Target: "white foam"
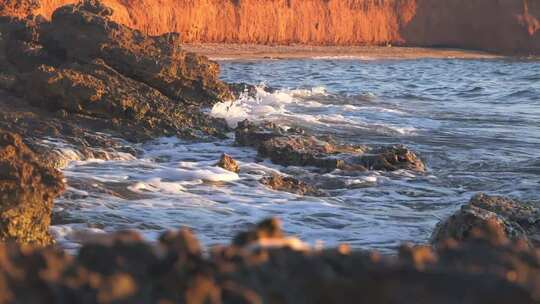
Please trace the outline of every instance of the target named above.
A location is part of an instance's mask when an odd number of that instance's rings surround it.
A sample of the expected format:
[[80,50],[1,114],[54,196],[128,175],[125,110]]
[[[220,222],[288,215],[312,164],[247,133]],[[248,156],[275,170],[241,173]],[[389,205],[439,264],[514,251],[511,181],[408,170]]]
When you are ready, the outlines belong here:
[[[267,121],[273,121],[284,125],[291,124],[300,125],[307,128],[311,127],[318,128],[322,127],[333,129],[337,128],[371,130],[385,134],[404,135],[415,135],[418,130],[415,126],[395,124],[395,120],[407,115],[406,112],[393,108],[389,108],[382,105],[378,106],[368,105],[342,103],[328,92],[325,87],[319,86],[308,89],[283,89],[270,93],[264,90],[264,86],[256,87],[256,96],[251,96],[244,92],[238,100],[215,104],[209,115],[220,118],[224,118],[228,123],[230,127],[236,127],[237,123],[246,119],[254,122]],[[406,119],[404,123],[415,122]]]

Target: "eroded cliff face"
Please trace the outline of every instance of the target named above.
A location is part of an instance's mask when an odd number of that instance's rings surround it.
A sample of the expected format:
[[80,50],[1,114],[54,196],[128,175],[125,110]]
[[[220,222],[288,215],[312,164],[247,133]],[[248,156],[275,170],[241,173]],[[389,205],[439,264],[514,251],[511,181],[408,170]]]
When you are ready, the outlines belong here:
[[[450,0],[446,1],[434,0],[198,0],[104,0],[105,4],[114,9],[114,20],[152,35],[174,32],[181,33],[183,42],[209,42],[275,44],[285,44],[294,43],[324,45],[377,45],[440,46],[476,49],[511,54],[540,54],[540,0]],[[34,12],[50,17],[55,8],[77,0],[41,0],[41,7]],[[18,6],[10,5],[11,13]],[[18,2],[21,0],[11,0],[7,2]]]

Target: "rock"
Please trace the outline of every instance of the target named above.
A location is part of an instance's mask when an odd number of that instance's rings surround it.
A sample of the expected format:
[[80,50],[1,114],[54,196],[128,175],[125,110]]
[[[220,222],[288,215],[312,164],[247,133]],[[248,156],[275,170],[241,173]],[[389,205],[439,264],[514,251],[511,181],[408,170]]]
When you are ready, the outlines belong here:
[[503,217],[508,220],[518,224],[529,234],[540,231],[540,209],[528,203],[516,201],[506,197],[498,196],[491,196],[483,193],[479,193],[471,198],[470,205],[493,212]]
[[438,224],[432,235],[432,242],[436,244],[446,239],[452,238],[461,241],[472,237],[471,232],[475,229],[483,229],[487,226],[497,226],[499,230],[504,233],[504,237],[513,240],[523,239],[527,242],[538,243],[537,239],[540,228],[540,213],[538,208],[506,198],[498,196],[491,196],[481,193],[472,197],[468,204],[462,206],[460,210]]
[[[25,18],[0,17],[0,128],[17,131],[31,148],[40,151],[40,158],[60,165],[65,163],[55,147],[42,145],[44,139],[52,137],[72,148],[80,159],[88,157],[107,158],[108,153],[123,145],[119,141],[140,142],[160,136],[178,136],[191,139],[212,137],[223,138],[229,129],[225,120],[212,118],[200,108],[228,96],[228,87],[218,79],[218,65],[203,57],[183,52],[178,46],[178,37],[172,34],[161,37],[151,37],[112,22],[109,18],[113,12],[100,2],[88,0],[59,10],[52,23],[38,16],[29,16]],[[109,138],[95,142],[87,142],[87,135],[99,135],[107,132]]]
[[26,84],[27,99],[33,105],[53,111],[65,110],[70,113],[82,114],[100,118],[115,118],[126,123],[137,124],[151,130],[158,130],[164,135],[182,135],[187,136],[197,130],[211,134],[219,134],[215,127],[222,128],[221,122],[190,109],[190,107],[176,103],[153,88],[124,76],[105,64],[102,60],[96,60],[87,64],[74,63],[57,68],[43,65],[30,75]]
[[203,255],[194,236],[185,229],[164,234],[157,245],[146,243],[137,233],[125,232],[105,236],[101,242],[85,244],[77,255],[71,256],[53,248],[20,247],[13,244],[0,244],[0,300],[4,302],[39,303],[248,303],[371,303],[375,304],[398,303],[412,304],[423,303],[537,303],[540,298],[540,256],[532,249],[510,240],[494,241],[482,230],[474,229],[475,238],[461,242],[445,242],[435,249],[424,246],[402,246],[399,257],[348,249],[343,246],[333,249],[313,249],[292,246],[293,241],[282,232],[278,219],[266,219],[248,231],[239,234],[230,245],[213,247],[209,255]]
[[240,169],[238,163],[230,156],[224,153],[223,153],[220,159],[216,165],[217,166],[232,172],[239,173]]
[[252,146],[257,147],[260,156],[269,158],[274,163],[287,166],[311,166],[319,168],[325,171],[332,171],[336,169],[347,171],[363,171],[370,170],[393,171],[402,169],[425,172],[425,165],[415,153],[403,146],[396,146],[372,148],[364,146],[356,146],[339,144],[330,139],[323,139],[306,135],[304,131],[292,128],[286,129],[269,122],[256,125],[248,121],[239,122],[235,132],[236,144],[242,146]]
[[260,182],[270,188],[279,191],[283,191],[292,193],[300,195],[319,196],[323,196],[325,194],[321,191],[320,191],[311,185],[292,177],[283,176],[278,174],[272,174],[271,176],[263,177]]
[[277,239],[285,237],[281,227],[281,223],[279,219],[275,218],[271,218],[262,221],[255,226],[254,229],[239,234],[233,239],[233,244],[239,246],[245,246],[251,243],[266,238],[268,239],[275,238]]
[[0,4],[0,16],[8,16],[19,17],[23,18],[34,13],[40,6],[39,0],[3,0]]
[[11,240],[21,243],[31,243],[39,245],[47,245],[53,242],[49,230],[53,200],[64,190],[64,186],[62,174],[40,162],[35,155],[22,141],[18,135],[0,130],[0,240],[5,241]]
[[404,146],[398,145],[396,146],[384,147],[372,150],[362,156],[356,161],[369,170],[389,171],[402,170],[400,169],[422,172],[426,171],[425,165],[419,157],[413,152]]
[[85,0],[77,4],[61,7],[53,13],[50,29],[45,32],[44,45],[55,53],[64,55],[68,61],[90,62],[96,59],[100,59],[121,74],[154,88],[172,100],[189,103],[210,105],[223,99],[232,97],[227,86],[219,80],[219,65],[205,57],[183,51],[180,46],[179,35],[171,33],[155,37],[149,36],[109,20],[112,10],[95,0]]
[[[346,146],[336,145],[326,141],[320,140],[312,136],[298,135],[288,135],[290,136],[276,137],[262,142],[258,150],[259,154],[265,157],[269,157],[274,163],[289,166],[312,166],[332,170],[340,167],[344,167],[342,160],[334,156],[343,153],[359,153],[362,149]],[[366,169],[359,168],[361,171]]]
[[183,228],[177,231],[170,231],[166,232],[161,236],[159,240],[162,245],[166,247],[169,252],[175,252],[179,254],[185,254],[193,256],[202,256],[202,249],[200,244],[196,237],[191,230]]
[[264,122],[260,124],[256,124],[246,119],[246,120],[239,122],[235,130],[235,143],[240,146],[247,146],[258,147],[264,142],[273,138],[296,134],[303,134],[303,130],[291,129],[285,129],[271,122]]

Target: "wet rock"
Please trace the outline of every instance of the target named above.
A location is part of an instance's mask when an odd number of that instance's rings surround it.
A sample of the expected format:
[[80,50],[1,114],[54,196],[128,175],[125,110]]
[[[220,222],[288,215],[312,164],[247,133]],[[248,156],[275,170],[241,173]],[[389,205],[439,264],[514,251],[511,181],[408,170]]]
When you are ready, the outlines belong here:
[[396,146],[384,147],[372,150],[362,156],[355,162],[358,162],[369,170],[392,171],[403,169],[420,172],[425,172],[425,165],[419,157],[413,152],[404,146],[398,145]]
[[199,104],[210,104],[231,97],[228,87],[219,80],[219,65],[205,57],[183,51],[180,46],[180,40],[177,34],[171,33],[154,37],[145,35],[140,32],[111,21],[108,17],[113,14],[111,9],[94,0],[86,0],[77,4],[69,5],[59,8],[53,14],[50,28],[45,34],[44,45],[58,54],[64,54],[69,61],[76,61],[89,62],[95,59],[100,59],[123,75],[154,88],[173,100]]
[[372,170],[393,171],[403,169],[424,172],[425,166],[421,159],[413,152],[403,146],[396,146],[372,148],[364,146],[343,145],[335,142],[330,138],[323,139],[304,134],[303,130],[292,128],[286,129],[269,122],[258,125],[248,121],[239,122],[236,131],[236,144],[242,146],[252,146],[257,147],[260,156],[269,158],[274,163],[287,166],[312,166],[328,171],[338,169],[346,171],[361,171]]
[[484,229],[488,226],[497,226],[499,231],[503,232],[505,237],[514,240],[522,239],[527,242],[538,243],[538,234],[540,222],[540,213],[538,208],[506,198],[498,196],[491,196],[481,193],[472,197],[468,204],[464,205],[455,213],[445,220],[440,222],[435,229],[432,235],[432,242],[436,244],[446,239],[452,238],[461,241],[472,237],[471,232],[475,229]]
[[230,83],[229,86],[231,92],[235,99],[239,99],[241,96],[246,95],[250,97],[255,98],[257,95],[257,90],[255,86],[245,83]]
[[247,146],[258,147],[264,142],[273,138],[296,134],[303,134],[303,130],[293,129],[285,129],[271,122],[264,122],[260,124],[256,124],[248,120],[243,121],[239,122],[235,130],[235,143],[240,146]]
[[240,169],[240,168],[237,162],[230,156],[224,153],[216,165],[217,166],[232,172],[239,173]]
[[40,245],[47,245],[53,241],[48,231],[51,219],[51,213],[53,205],[53,199],[59,195],[64,189],[63,177],[61,173],[41,163],[34,154],[22,141],[18,135],[0,130],[0,241],[13,240],[20,243],[32,243]]
[[259,87],[250,84],[244,83],[229,83],[228,85],[231,92],[235,99],[238,99],[242,97],[242,96],[246,96],[252,98],[257,98],[258,94],[258,89],[262,89],[265,92],[269,93],[273,93],[277,91],[277,89],[272,87],[265,86]]
[[528,203],[516,201],[506,197],[498,196],[491,196],[483,193],[479,193],[471,198],[470,205],[493,212],[510,221],[518,224],[526,231],[527,235],[531,236],[535,234],[540,234],[540,209]]
[[270,176],[264,177],[259,181],[264,185],[275,190],[288,192],[300,195],[319,196],[325,195],[324,192],[320,191],[313,186],[297,179],[292,177],[284,176],[277,174],[273,174]]

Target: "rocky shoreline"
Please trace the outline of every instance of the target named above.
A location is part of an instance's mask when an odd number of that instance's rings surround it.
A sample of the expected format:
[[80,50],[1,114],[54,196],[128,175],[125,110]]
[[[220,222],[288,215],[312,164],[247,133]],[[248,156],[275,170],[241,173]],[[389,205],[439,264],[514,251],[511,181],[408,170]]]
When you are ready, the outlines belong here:
[[[539,303],[540,292],[540,210],[532,205],[507,198],[478,194],[453,215],[439,224],[433,233],[431,245],[419,246],[402,245],[397,256],[382,256],[378,253],[351,249],[346,244],[333,249],[312,248],[300,240],[285,235],[277,219],[268,219],[235,237],[230,244],[202,249],[193,233],[185,229],[164,233],[157,244],[147,243],[135,232],[120,232],[88,240],[74,256],[55,246],[49,231],[53,202],[67,185],[59,169],[72,159],[108,159],[140,153],[131,145],[164,135],[201,141],[225,138],[229,132],[235,131],[235,145],[256,148],[259,157],[280,165],[305,167],[316,175],[335,170],[350,172],[408,170],[422,174],[430,168],[415,152],[402,145],[384,146],[348,145],[327,137],[317,137],[297,128],[288,128],[270,123],[240,122],[233,131],[224,120],[210,117],[205,109],[215,103],[229,100],[251,86],[240,84],[227,84],[219,80],[219,66],[205,57],[184,51],[176,34],[150,36],[112,21],[113,10],[94,0],[85,1],[56,9],[49,22],[40,16],[0,18],[0,241],[0,303],[364,303]],[[292,176],[275,174],[259,180],[267,187],[300,195],[324,196],[326,190]],[[216,165],[236,173],[241,169],[233,156],[224,155]],[[74,155],[64,155],[60,147],[73,147]],[[33,5],[22,0],[18,9]]]

